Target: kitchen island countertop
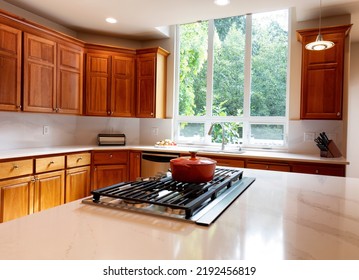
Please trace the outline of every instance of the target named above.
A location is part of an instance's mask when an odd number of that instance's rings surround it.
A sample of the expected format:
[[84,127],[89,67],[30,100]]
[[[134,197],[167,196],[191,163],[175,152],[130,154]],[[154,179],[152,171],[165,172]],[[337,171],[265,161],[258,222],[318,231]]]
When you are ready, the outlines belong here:
[[21,218],[0,224],[0,259],[85,259],[157,259],[172,260],[185,259],[189,260],[220,259],[272,260],[293,259],[359,259],[359,179],[244,169],[244,176],[255,177],[256,181],[210,226],[206,227],[186,222],[88,205],[76,201]]

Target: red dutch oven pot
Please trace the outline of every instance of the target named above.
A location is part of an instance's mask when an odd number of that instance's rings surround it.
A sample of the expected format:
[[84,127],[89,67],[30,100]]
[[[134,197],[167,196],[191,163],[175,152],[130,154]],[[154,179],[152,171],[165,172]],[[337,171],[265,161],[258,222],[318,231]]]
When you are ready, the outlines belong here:
[[191,156],[189,157],[181,157],[170,160],[170,165],[172,174],[172,178],[177,181],[183,182],[198,183],[202,183],[210,181],[213,179],[217,161],[204,157],[196,157],[196,152],[190,152]]

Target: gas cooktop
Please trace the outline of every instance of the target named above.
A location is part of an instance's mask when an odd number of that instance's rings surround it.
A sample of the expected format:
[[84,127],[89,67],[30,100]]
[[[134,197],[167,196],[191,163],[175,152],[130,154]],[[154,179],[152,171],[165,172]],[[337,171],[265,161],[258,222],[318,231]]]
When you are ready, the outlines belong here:
[[92,197],[86,198],[82,202],[90,205],[106,207],[116,209],[177,219],[203,225],[209,225],[215,221],[227,207],[251,185],[256,178],[244,177],[242,170],[229,168],[217,167],[212,181],[205,183],[185,183],[176,181],[169,175],[154,179],[144,179],[140,181],[123,182],[103,188],[92,191]]

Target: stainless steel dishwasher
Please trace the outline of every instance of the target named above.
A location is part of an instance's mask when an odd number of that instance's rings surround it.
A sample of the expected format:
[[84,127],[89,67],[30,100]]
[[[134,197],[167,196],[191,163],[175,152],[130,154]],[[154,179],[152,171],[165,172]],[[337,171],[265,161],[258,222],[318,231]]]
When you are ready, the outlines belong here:
[[170,160],[179,157],[179,153],[154,152],[142,152],[141,165],[141,177],[145,178],[153,176],[161,172],[167,172],[170,168]]

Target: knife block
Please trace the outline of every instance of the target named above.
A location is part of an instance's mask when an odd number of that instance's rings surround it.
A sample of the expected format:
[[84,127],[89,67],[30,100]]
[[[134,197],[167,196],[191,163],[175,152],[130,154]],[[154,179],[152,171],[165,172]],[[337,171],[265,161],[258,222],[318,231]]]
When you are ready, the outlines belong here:
[[328,150],[326,151],[320,151],[320,156],[323,157],[332,158],[341,157],[342,155],[341,153],[334,142],[331,140],[329,140],[328,146]]

